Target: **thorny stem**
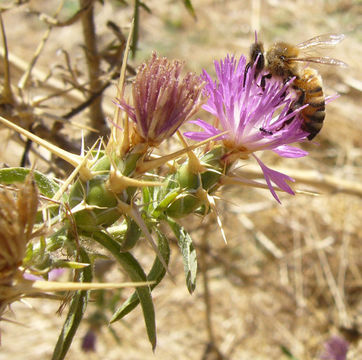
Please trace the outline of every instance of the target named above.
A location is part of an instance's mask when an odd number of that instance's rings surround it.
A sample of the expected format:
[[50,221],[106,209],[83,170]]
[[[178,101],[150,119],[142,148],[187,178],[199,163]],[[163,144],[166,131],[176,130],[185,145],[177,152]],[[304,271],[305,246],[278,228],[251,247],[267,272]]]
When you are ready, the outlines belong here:
[[[94,11],[93,13],[94,4],[93,3],[82,16],[82,24],[85,47],[90,87],[89,88],[91,94],[97,93],[102,86],[100,79],[99,81],[100,73],[100,59],[98,54],[94,20]],[[104,132],[106,126],[102,109],[102,95],[100,94],[89,107],[89,114],[91,122],[91,126],[99,130],[101,134]],[[80,8],[86,8],[94,0],[80,0]]]

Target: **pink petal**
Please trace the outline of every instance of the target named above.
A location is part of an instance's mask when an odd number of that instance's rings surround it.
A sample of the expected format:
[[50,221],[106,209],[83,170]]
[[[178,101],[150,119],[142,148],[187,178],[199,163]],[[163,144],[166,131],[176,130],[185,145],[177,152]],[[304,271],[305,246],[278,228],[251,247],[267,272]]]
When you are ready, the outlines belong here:
[[[204,140],[213,136],[220,134],[222,132],[218,129],[217,129],[211,125],[200,119],[197,120],[188,122],[201,127],[206,131],[202,132],[185,132],[184,134],[185,136],[194,140]],[[225,136],[220,136],[220,140],[221,139]]]
[[296,147],[291,146],[287,145],[282,145],[275,148],[272,150],[279,155],[279,156],[287,158],[296,158],[303,157],[309,154],[308,153],[308,152]]
[[[48,280],[51,281],[57,280],[65,271],[65,269],[63,268],[56,268],[49,271],[48,276]],[[23,275],[24,278],[28,280],[37,281],[37,280],[44,281],[44,279],[43,277],[39,275],[35,275],[30,273],[25,272]]]
[[286,182],[285,180],[288,180],[294,182],[294,179],[284,174],[277,171],[271,169],[264,165],[264,163],[253,154],[253,156],[257,161],[263,172],[265,179],[270,190],[274,198],[281,204],[279,198],[274,190],[272,183],[272,182],[286,192],[294,196],[294,192]]
[[135,110],[132,106],[128,105],[126,101],[123,99],[119,99],[117,98],[111,101],[121,109],[125,111],[132,120],[136,122],[136,119]]
[[202,141],[207,139],[211,137],[211,135],[206,133],[207,132],[187,132],[183,133],[184,136],[190,138],[190,139],[198,141]]
[[65,271],[65,269],[63,268],[54,268],[56,269],[52,269],[48,274],[48,280],[51,281],[57,280],[58,278],[62,276]]

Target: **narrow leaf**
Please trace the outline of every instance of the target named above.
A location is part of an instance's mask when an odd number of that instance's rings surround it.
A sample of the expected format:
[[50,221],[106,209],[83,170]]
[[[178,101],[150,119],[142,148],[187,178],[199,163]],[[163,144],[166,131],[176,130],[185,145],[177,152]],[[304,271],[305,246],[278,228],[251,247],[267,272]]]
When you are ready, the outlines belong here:
[[[95,232],[91,234],[91,238],[98,242],[104,247],[109,250],[128,275],[133,282],[147,281],[147,278],[142,268],[136,259],[130,253],[126,252],[121,253],[121,246],[107,234],[103,232]],[[142,287],[137,287],[136,291],[142,307],[148,337],[153,349],[156,347],[156,328],[154,307],[151,295],[151,291],[149,286]]]
[[197,19],[195,11],[191,2],[191,0],[183,0],[184,5],[191,15],[195,20]]
[[282,352],[290,359],[293,360],[299,360],[295,357],[294,357],[292,353],[283,345],[281,347]]
[[164,195],[162,199],[152,213],[152,216],[156,218],[160,217],[167,208],[176,198],[179,194],[180,192],[177,188],[177,190],[172,191],[165,195]]
[[[112,323],[119,320],[125,316],[133,310],[140,302],[136,291],[118,308],[111,318],[110,323]],[[164,277],[166,273],[166,271],[163,265],[160,261],[156,255],[152,268],[147,276],[147,281],[154,281],[155,283],[151,285],[151,291],[157,286]],[[168,266],[170,255],[170,249],[169,245],[168,240],[165,235],[155,228],[158,238],[158,248],[162,256],[167,264]]]
[[186,284],[189,291],[191,293],[193,292],[196,286],[197,264],[196,250],[193,245],[191,237],[187,231],[181,226],[170,218],[167,219],[167,220],[178,241],[178,244],[180,248],[183,259],[185,276],[186,278]]
[[[60,360],[64,359],[71,345],[74,336],[82,319],[86,309],[88,301],[88,291],[77,291],[73,297],[70,306],[68,314],[59,337],[53,353],[52,360]],[[92,282],[92,271],[90,266],[80,270],[80,282]],[[90,260],[86,252],[81,248],[80,251],[80,257],[82,262],[86,263],[90,263]]]
[[[21,183],[25,181],[26,176],[30,173],[30,169],[18,167],[8,168],[0,169],[0,183],[10,185],[19,182]],[[58,184],[51,180],[46,176],[39,172],[35,170],[33,170],[34,175],[34,179],[36,183],[41,194],[47,197],[52,198],[59,188]]]

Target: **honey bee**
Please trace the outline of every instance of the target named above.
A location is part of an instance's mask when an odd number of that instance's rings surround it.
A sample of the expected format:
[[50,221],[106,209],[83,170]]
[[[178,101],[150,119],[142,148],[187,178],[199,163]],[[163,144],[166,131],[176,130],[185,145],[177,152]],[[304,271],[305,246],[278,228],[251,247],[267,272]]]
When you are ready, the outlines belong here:
[[[311,140],[318,134],[322,127],[325,116],[325,99],[323,88],[322,79],[318,71],[303,64],[316,63],[346,67],[347,65],[342,61],[329,57],[309,56],[306,54],[310,51],[334,46],[344,39],[344,34],[324,34],[310,39],[297,45],[293,45],[285,42],[275,42],[265,54],[262,43],[256,40],[250,49],[250,61],[246,68],[246,73],[251,65],[255,63],[255,77],[257,77],[264,68],[269,72],[261,77],[260,86],[264,89],[266,80],[272,77],[280,77],[285,83],[294,77],[291,87],[300,95],[294,103],[294,109],[307,104],[309,105],[301,110],[301,115],[303,119],[302,129],[310,134],[306,137]],[[289,123],[294,119],[291,119],[287,121]]]

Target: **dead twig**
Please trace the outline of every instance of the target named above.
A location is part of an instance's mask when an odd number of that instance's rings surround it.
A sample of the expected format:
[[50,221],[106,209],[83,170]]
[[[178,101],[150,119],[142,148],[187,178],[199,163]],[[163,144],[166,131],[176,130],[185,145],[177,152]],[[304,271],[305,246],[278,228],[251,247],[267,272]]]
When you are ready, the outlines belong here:
[[0,99],[1,104],[2,103],[9,104],[13,104],[14,102],[14,97],[11,89],[10,68],[8,54],[7,40],[6,39],[5,29],[2,17],[0,12],[0,19],[1,33],[3,42],[4,60],[4,81],[2,94],[2,99]]
[[[100,67],[100,60],[97,48],[97,41],[94,21],[93,2],[92,0],[79,0],[82,8],[88,7],[86,11],[82,15],[81,19],[86,55],[86,61],[87,63],[89,80],[90,84],[89,89],[92,94],[97,93],[102,86],[102,84],[99,78],[101,72]],[[105,132],[106,126],[102,106],[102,96],[99,96],[94,100],[89,108],[89,115],[92,127],[99,129],[101,135]]]

